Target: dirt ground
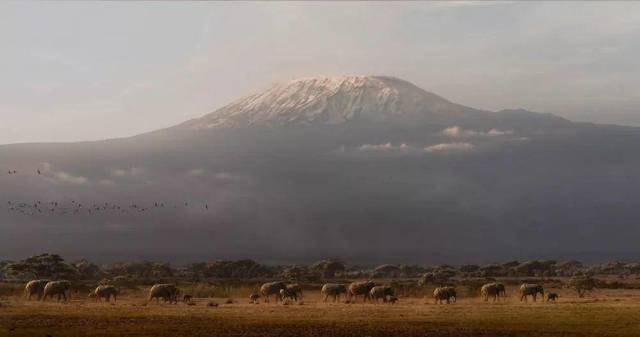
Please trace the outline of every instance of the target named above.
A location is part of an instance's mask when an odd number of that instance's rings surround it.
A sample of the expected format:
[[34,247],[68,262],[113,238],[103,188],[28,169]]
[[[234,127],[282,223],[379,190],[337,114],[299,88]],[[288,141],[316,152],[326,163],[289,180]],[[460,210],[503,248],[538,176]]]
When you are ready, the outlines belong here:
[[[69,303],[27,301],[18,297],[3,298],[0,302],[0,336],[244,336],[482,336],[640,336],[640,290],[601,290],[581,300],[569,294],[562,294],[558,303],[522,303],[513,296],[500,303],[486,303],[477,298],[463,298],[450,305],[435,305],[431,299],[401,298],[399,304],[367,304],[323,303],[317,294],[306,294],[302,304],[285,305],[270,303],[250,304],[246,298],[235,298],[234,303],[226,304],[226,299],[195,299],[195,305],[146,303],[143,297],[123,297],[115,303],[96,303],[84,298],[75,298]],[[209,301],[217,303],[217,307],[208,306]]]

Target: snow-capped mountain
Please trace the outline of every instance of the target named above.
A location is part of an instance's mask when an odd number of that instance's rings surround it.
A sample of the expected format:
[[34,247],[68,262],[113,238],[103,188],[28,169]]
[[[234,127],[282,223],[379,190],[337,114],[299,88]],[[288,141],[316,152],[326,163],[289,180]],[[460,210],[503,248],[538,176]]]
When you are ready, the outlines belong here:
[[[485,111],[456,104],[400,79],[380,76],[310,77],[280,84],[240,99],[212,113],[177,126],[129,138],[65,144],[21,144],[0,146],[0,173],[16,170],[17,174],[0,174],[0,257],[17,258],[47,251],[71,256],[109,260],[134,257],[179,260],[238,258],[290,261],[336,256],[357,262],[465,262],[514,258],[521,256],[626,257],[638,254],[640,191],[640,128],[575,123],[555,116],[522,110]],[[11,205],[57,202],[66,206],[73,200],[86,205],[103,205],[98,212],[69,213],[64,207],[55,212],[15,213]],[[126,213],[104,209],[104,203],[140,206]]]
[[426,91],[406,81],[397,78],[384,76],[340,76],[338,77],[310,77],[277,84],[262,92],[244,97],[206,116],[186,122],[178,127],[189,129],[201,129],[248,126],[273,126],[284,125],[341,124],[351,121],[368,121],[383,122],[397,117],[432,118],[439,118],[444,115],[457,116],[471,109],[450,102],[441,97]]

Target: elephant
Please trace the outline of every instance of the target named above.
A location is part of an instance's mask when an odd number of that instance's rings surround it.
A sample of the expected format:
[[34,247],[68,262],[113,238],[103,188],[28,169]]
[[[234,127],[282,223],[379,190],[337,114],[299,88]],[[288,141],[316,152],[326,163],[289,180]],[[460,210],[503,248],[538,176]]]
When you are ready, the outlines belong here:
[[288,284],[285,289],[287,294],[291,295],[296,302],[297,300],[302,298],[302,289],[300,285],[296,283],[292,283],[294,284]]
[[37,299],[39,300],[42,298],[46,284],[51,281],[47,279],[39,279],[37,280],[33,280],[28,282],[25,286],[24,292],[27,299],[27,300],[31,300],[32,295],[37,295]]
[[520,300],[526,302],[528,296],[532,296],[534,303],[536,300],[538,292],[544,299],[544,291],[542,286],[537,284],[531,284],[523,283],[520,288]]
[[328,284],[324,284],[321,290],[321,293],[324,297],[324,302],[326,302],[329,296],[333,296],[333,302],[335,302],[340,299],[339,298],[341,294],[345,294],[347,293],[347,289],[345,285],[341,284],[336,284],[326,283]]
[[355,303],[357,299],[357,296],[362,295],[363,297],[363,301],[366,302],[369,297],[369,293],[372,288],[376,285],[374,281],[364,281],[360,282],[354,282],[349,285],[347,294],[349,302],[351,302]]
[[178,288],[173,284],[155,284],[150,288],[149,293],[148,301],[152,301],[155,298],[158,303],[160,298],[162,298],[164,302],[174,303],[177,304],[178,300],[178,296],[180,292]]
[[66,301],[70,300],[71,282],[64,280],[58,281],[51,281],[46,284],[44,288],[43,294],[42,301],[44,301],[49,297],[57,296],[57,300],[60,301],[61,297]]
[[560,296],[556,293],[549,292],[547,295],[547,302],[551,301],[556,302],[559,297]]
[[448,287],[439,287],[435,289],[434,290],[433,295],[436,304],[441,303],[445,300],[450,305],[451,301],[456,302],[457,298],[457,296],[455,288],[446,286]]
[[503,296],[501,297],[506,297],[506,288],[504,284],[500,283],[496,283],[496,286],[498,290],[498,297]]
[[505,287],[503,284],[494,282],[492,283],[488,283],[482,286],[481,291],[481,296],[485,302],[486,301],[491,297],[495,303],[496,300],[499,300],[500,296],[505,296],[506,290],[505,292]]
[[118,289],[115,286],[111,285],[101,285],[97,287],[88,295],[91,297],[95,298],[96,301],[101,301],[102,298],[106,299],[107,302],[109,302],[112,296],[115,303],[117,296],[119,293]]
[[256,292],[249,294],[250,303],[255,304],[257,304],[260,297],[261,297],[259,293],[254,293]]
[[298,301],[298,294],[294,289],[288,288],[283,288],[285,289],[280,289],[280,297],[283,301],[287,299],[293,300],[294,301]]
[[384,303],[386,303],[388,299],[388,297],[392,297],[395,296],[395,289],[389,286],[375,286],[370,290],[369,295],[369,297],[377,302],[381,298],[382,298]]
[[286,289],[286,285],[284,282],[278,281],[276,282],[271,282],[263,284],[260,289],[260,293],[264,299],[265,302],[269,302],[269,299],[271,295],[275,295],[275,299],[277,303],[281,299],[280,294],[280,290],[285,289]]

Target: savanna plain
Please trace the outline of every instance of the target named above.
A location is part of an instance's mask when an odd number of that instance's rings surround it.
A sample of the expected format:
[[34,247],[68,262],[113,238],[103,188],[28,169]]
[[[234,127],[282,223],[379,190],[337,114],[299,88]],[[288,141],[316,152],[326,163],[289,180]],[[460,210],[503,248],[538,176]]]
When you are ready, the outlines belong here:
[[640,336],[640,289],[597,289],[580,298],[569,289],[552,290],[561,296],[555,303],[542,300],[521,302],[516,284],[508,286],[506,297],[497,302],[482,300],[478,294],[468,293],[450,304],[435,304],[429,293],[400,295],[398,303],[364,303],[324,302],[318,289],[305,289],[301,302],[269,303],[261,301],[257,304],[249,303],[248,295],[253,291],[250,286],[233,288],[223,297],[196,297],[189,303],[180,302],[175,304],[148,302],[145,288],[123,290],[115,302],[97,302],[80,293],[73,294],[69,302],[26,300],[18,284],[11,286],[7,284],[0,301],[0,336],[392,336]]

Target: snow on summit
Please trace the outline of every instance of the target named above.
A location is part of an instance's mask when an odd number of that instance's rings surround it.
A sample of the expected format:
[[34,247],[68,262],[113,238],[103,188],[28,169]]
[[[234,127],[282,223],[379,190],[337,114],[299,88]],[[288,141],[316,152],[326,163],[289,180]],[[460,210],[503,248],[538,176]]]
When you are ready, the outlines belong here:
[[406,81],[392,77],[378,76],[340,76],[338,77],[316,77],[302,78],[274,85],[265,91],[244,97],[206,116],[189,121],[179,126],[180,128],[197,129],[250,126],[307,125],[316,124],[339,124],[354,120],[385,121],[398,115],[432,115],[456,113],[465,109],[436,95],[429,93]]

